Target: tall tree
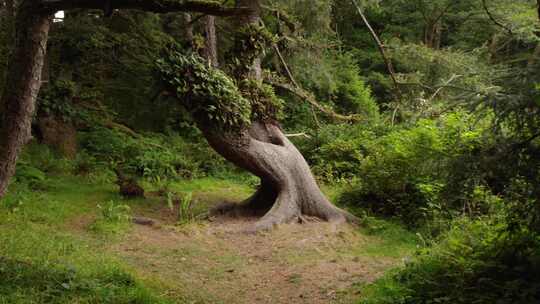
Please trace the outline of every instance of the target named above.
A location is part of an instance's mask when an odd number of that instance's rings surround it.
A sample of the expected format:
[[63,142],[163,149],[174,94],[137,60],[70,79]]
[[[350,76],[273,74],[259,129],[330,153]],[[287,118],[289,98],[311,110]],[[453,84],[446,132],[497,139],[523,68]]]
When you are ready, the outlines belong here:
[[[311,216],[338,223],[354,220],[353,216],[331,204],[321,191],[304,157],[285,135],[276,119],[273,97],[273,92],[262,84],[261,56],[265,34],[260,22],[260,14],[261,8],[259,0],[237,0],[237,6],[250,8],[252,13],[239,18],[238,41],[235,56],[238,63],[233,74],[241,88],[236,87],[223,73],[200,63],[195,59],[183,56],[177,52],[173,52],[162,66],[163,77],[170,86],[168,91],[176,92],[178,99],[192,114],[198,126],[211,146],[226,159],[259,177],[261,184],[255,194],[240,206],[234,205],[223,206],[222,211],[237,211],[265,215],[252,227],[253,231],[270,229],[278,224],[285,223]],[[177,75],[186,75],[180,80]]]
[[0,198],[5,194],[9,180],[13,176],[18,156],[22,148],[31,139],[31,122],[35,107],[35,100],[41,85],[41,73],[45,58],[47,41],[52,17],[51,12],[46,10],[37,10],[35,1],[23,1],[19,8],[16,24],[16,36],[14,48],[9,63],[6,84],[1,101],[4,108],[2,122],[2,126],[0,130]]

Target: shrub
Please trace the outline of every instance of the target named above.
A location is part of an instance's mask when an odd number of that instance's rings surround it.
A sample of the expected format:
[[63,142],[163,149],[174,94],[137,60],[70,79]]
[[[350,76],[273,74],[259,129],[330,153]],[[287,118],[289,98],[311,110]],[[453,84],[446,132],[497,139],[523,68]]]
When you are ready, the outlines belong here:
[[483,303],[519,304],[538,303],[540,299],[540,236],[524,230],[520,233],[508,233],[508,226],[500,219],[481,219],[473,221],[462,217],[454,223],[452,229],[448,232],[440,243],[433,247],[420,250],[415,258],[403,267],[386,276],[364,290],[361,304],[391,304],[454,303],[458,304]]
[[152,133],[133,137],[119,131],[98,127],[82,135],[81,143],[87,154],[104,164],[111,164],[115,166],[121,166],[123,170],[154,180],[158,178],[190,178],[207,175],[225,167],[224,161],[207,146],[199,142],[190,142],[178,136],[172,135],[168,136]]
[[[359,206],[379,215],[398,217],[410,226],[416,226],[439,217],[450,217],[455,213],[461,212],[465,205],[476,214],[483,214],[489,208],[488,203],[477,200],[473,203],[475,190],[482,186],[484,182],[478,168],[464,168],[470,162],[460,162],[463,158],[486,145],[483,136],[484,126],[475,122],[471,115],[460,113],[453,113],[442,117],[439,121],[421,120],[409,129],[395,129],[380,137],[366,140],[364,135],[358,136],[359,142],[357,147],[349,148],[348,155],[361,155],[356,162],[357,167],[351,171],[358,177],[358,181],[340,197],[341,204]],[[335,152],[328,164],[339,163],[342,159]],[[330,147],[342,139],[338,138],[322,146]],[[334,147],[331,151],[340,151]],[[460,186],[460,190],[452,191]],[[463,187],[467,182],[469,187]],[[462,174],[465,169],[467,174]]]

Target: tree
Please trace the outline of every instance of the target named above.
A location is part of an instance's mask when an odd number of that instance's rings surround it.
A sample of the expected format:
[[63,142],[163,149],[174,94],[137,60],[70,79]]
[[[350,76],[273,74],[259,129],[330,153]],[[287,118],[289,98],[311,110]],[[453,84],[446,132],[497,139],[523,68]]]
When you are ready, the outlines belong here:
[[[320,190],[307,163],[299,151],[285,136],[277,121],[279,104],[271,88],[262,83],[261,55],[271,35],[260,25],[260,0],[238,0],[235,8],[227,8],[213,2],[204,1],[155,1],[126,0],[115,2],[115,8],[135,8],[154,12],[195,11],[221,16],[236,15],[239,21],[237,33],[232,73],[239,86],[221,71],[209,66],[194,55],[188,58],[173,52],[161,64],[162,71],[172,92],[176,92],[180,100],[187,100],[186,108],[191,111],[198,126],[211,146],[226,159],[258,176],[262,182],[257,192],[236,210],[264,213],[264,217],[253,227],[253,231],[269,229],[275,225],[311,216],[338,223],[354,220],[353,216],[331,204]],[[74,8],[102,8],[112,9],[108,1],[51,1],[24,0],[17,18],[17,41],[14,54],[11,59],[8,87],[3,96],[7,110],[0,142],[4,148],[0,155],[0,197],[5,194],[9,178],[13,175],[18,154],[30,137],[30,124],[35,105],[35,98],[40,86],[40,78],[52,11]],[[207,57],[215,64],[215,37],[212,20],[207,20],[206,25],[209,44]],[[196,105],[189,102],[196,99]]]

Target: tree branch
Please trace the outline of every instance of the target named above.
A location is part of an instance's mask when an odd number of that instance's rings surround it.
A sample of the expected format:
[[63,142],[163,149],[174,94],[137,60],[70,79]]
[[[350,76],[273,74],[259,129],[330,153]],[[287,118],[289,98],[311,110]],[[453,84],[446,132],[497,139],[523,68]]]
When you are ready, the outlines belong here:
[[510,36],[513,36],[513,34],[512,30],[503,24],[496,20],[489,10],[487,6],[486,0],[482,0],[483,7],[486,13],[492,22],[498,26],[502,28],[509,33]]
[[357,115],[352,115],[346,116],[338,114],[331,110],[324,107],[316,101],[315,97],[310,93],[304,90],[296,81],[290,70],[279,49],[276,44],[273,44],[273,47],[286,71],[289,78],[294,86],[286,84],[275,82],[271,80],[266,80],[271,84],[277,87],[287,90],[304,99],[308,101],[312,107],[312,111],[314,116],[315,121],[319,127],[320,124],[317,119],[316,113],[314,112],[313,107],[317,108],[317,109],[335,119],[349,121],[358,121],[359,119]]
[[398,100],[401,100],[402,93],[399,86],[392,63],[389,57],[387,56],[384,45],[381,41],[364,14],[361,8],[358,4],[356,0],[352,0],[352,1],[363,21],[377,45],[391,78],[395,88],[395,94]]
[[232,16],[247,15],[251,13],[251,9],[243,7],[228,7],[222,6],[218,1],[188,0],[113,0],[86,0],[41,0],[39,9],[47,10],[52,12],[62,10],[66,10],[78,8],[93,9],[105,9],[110,1],[111,9],[137,9],[157,13],[180,12],[198,12],[218,16]]
[[332,118],[338,120],[350,122],[355,122],[360,121],[359,115],[343,115],[336,113],[330,109],[329,109],[318,103],[314,96],[310,93],[306,91],[301,88],[294,87],[288,84],[275,81],[271,79],[265,79],[265,83],[266,82],[274,86],[288,91],[307,101],[311,105],[327,115]]

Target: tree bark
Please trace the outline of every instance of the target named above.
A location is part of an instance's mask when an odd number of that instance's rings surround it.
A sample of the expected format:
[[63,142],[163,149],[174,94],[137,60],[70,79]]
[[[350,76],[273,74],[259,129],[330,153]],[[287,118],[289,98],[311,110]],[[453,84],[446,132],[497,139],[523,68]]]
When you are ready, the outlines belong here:
[[185,25],[186,23],[185,29],[185,33],[186,39],[191,47],[193,47],[194,37],[193,31],[192,18],[190,13],[185,13],[183,14]]
[[22,148],[31,139],[31,122],[35,107],[35,101],[41,85],[41,74],[46,52],[46,48],[52,15],[47,12],[34,11],[36,1],[24,0],[20,6],[16,19],[16,35],[14,49],[8,67],[7,83],[2,98],[2,104],[4,108],[2,126],[0,130],[0,198],[5,195],[10,178],[14,175],[17,158]]
[[209,130],[203,126],[199,126],[212,148],[228,160],[240,167],[258,176],[262,180],[258,191],[249,199],[237,208],[229,206],[223,206],[217,211],[229,211],[233,209],[242,213],[263,214],[265,215],[249,230],[253,232],[272,229],[276,225],[302,219],[306,216],[316,217],[329,222],[338,223],[356,220],[353,216],[331,204],[321,191],[316,182],[307,163],[299,151],[287,138],[275,123],[267,122],[255,122],[251,127],[240,134],[224,134]]
[[209,61],[210,65],[216,68],[219,66],[217,48],[217,39],[215,23],[215,16],[209,15],[205,17],[205,40],[204,57]]

